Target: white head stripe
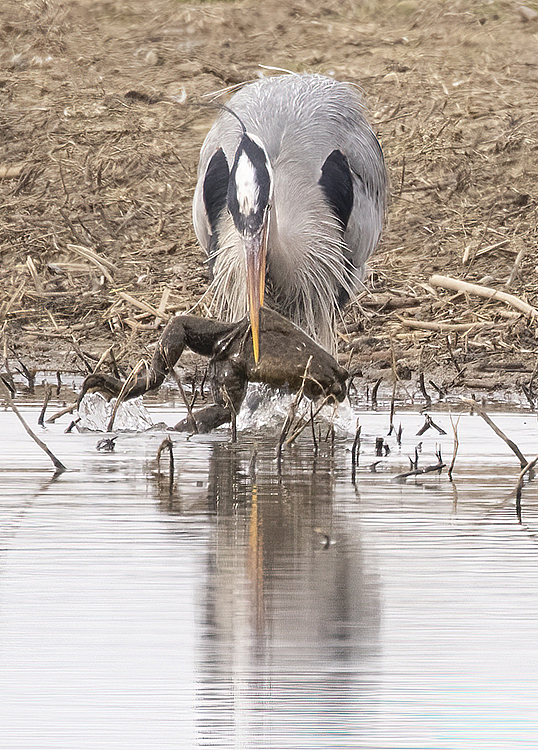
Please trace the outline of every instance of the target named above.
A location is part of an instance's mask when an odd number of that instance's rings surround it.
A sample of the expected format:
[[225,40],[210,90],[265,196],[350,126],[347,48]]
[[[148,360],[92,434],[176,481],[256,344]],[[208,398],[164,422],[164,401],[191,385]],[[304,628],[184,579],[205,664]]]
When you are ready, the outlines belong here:
[[246,154],[242,153],[239,158],[235,174],[236,192],[238,202],[241,213],[248,215],[258,210],[259,194],[259,187],[257,183],[255,170],[252,163]]

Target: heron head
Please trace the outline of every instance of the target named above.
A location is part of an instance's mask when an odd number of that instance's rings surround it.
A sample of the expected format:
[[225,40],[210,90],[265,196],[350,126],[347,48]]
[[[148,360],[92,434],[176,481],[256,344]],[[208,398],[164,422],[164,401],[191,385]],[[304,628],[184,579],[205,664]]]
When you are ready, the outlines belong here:
[[264,300],[266,254],[270,204],[273,186],[272,170],[267,152],[259,139],[244,132],[236,151],[228,185],[227,205],[237,231],[241,237],[245,258],[249,312],[252,331],[255,362],[259,361],[259,312]]

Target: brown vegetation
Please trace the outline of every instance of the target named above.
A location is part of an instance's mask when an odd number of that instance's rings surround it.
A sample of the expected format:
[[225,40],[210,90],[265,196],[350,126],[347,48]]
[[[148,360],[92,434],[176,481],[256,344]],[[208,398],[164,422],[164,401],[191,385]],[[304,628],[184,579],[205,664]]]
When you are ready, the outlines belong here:
[[457,388],[478,391],[500,387],[523,388],[532,402],[537,359],[536,318],[498,299],[431,284],[432,273],[506,292],[533,307],[538,306],[536,209],[538,168],[538,20],[511,2],[380,0],[362,3],[316,0],[181,3],[168,0],[5,0],[0,11],[0,322],[7,360],[21,359],[29,368],[77,370],[85,356],[89,368],[112,343],[116,359],[126,366],[139,358],[144,346],[159,338],[156,326],[174,312],[189,308],[205,291],[208,275],[191,226],[190,211],[199,148],[214,114],[198,104],[206,94],[260,75],[260,65],[327,73],[361,84],[386,155],[392,183],[392,197],[386,229],[364,292],[348,310],[342,333],[342,361],[371,382],[395,376],[413,393],[423,372],[433,395]]

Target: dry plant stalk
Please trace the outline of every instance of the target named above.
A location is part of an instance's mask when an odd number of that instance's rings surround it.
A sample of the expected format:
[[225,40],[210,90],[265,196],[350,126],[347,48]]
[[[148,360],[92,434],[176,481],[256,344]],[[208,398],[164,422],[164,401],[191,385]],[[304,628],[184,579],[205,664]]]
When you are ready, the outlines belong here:
[[538,317],[538,310],[514,295],[491,288],[475,284],[444,276],[435,275],[430,278],[430,284],[454,291],[463,292],[476,295],[487,299],[501,301],[525,314],[533,318]]
[[404,318],[400,316],[396,316],[405,326],[419,330],[426,330],[438,332],[446,332],[457,331],[466,332],[476,328],[495,325],[496,324],[486,321],[478,321],[470,323],[450,323],[430,321],[420,321],[413,319]]
[[0,179],[14,179],[19,178],[23,170],[23,166],[21,165],[15,166],[11,165],[2,165],[0,168]]
[[165,286],[162,293],[161,299],[157,308],[159,315],[155,320],[155,325],[159,326],[163,319],[163,316],[167,321],[170,317],[166,313],[166,309],[171,292],[171,287]]
[[143,301],[137,299],[131,295],[125,292],[119,292],[119,296],[126,301],[145,312],[156,318],[161,319],[168,320],[170,316],[164,312],[159,312],[159,310]]
[[114,284],[114,280],[108,269],[115,271],[117,271],[117,267],[105,258],[99,255],[90,249],[79,245],[67,244],[67,248],[77,253],[94,264],[111,284]]

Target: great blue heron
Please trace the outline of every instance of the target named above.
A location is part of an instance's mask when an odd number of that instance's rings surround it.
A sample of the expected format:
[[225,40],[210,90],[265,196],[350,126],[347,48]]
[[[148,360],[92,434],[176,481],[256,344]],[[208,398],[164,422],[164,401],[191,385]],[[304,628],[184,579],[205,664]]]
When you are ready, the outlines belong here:
[[387,178],[382,150],[367,120],[358,89],[323,75],[287,75],[264,78],[245,86],[233,95],[209,132],[202,146],[193,209],[194,230],[207,253],[213,276],[212,286],[217,314],[235,321],[250,312],[255,356],[257,361],[259,307],[266,301],[330,351],[336,350],[336,324],[340,309],[356,291],[368,258],[375,248],[380,234],[386,206]]

